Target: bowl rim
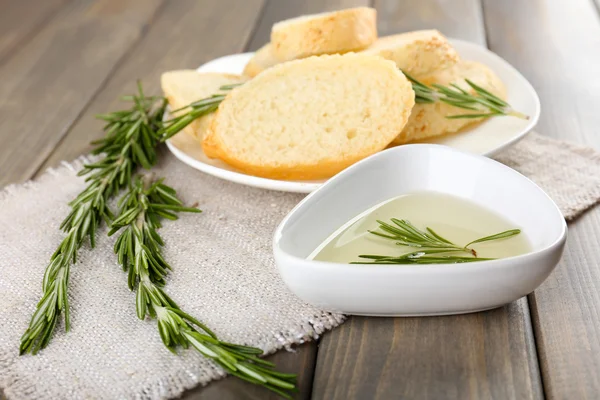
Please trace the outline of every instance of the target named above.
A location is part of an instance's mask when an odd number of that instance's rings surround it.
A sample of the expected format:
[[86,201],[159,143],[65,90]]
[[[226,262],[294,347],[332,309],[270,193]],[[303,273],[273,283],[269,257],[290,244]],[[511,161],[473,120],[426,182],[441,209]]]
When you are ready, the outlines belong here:
[[[296,205],[280,222],[273,234],[272,244],[275,257],[283,256],[294,261],[330,269],[351,270],[364,270],[367,265],[372,272],[374,267],[378,270],[405,271],[412,272],[416,270],[423,271],[439,270],[458,272],[464,270],[473,271],[484,269],[502,267],[508,264],[525,262],[551,252],[560,247],[566,241],[568,228],[562,213],[556,204],[548,194],[533,181],[519,172],[497,161],[487,157],[462,151],[448,146],[437,144],[408,144],[387,149],[357,162],[331,178],[316,190],[309,194]],[[401,265],[401,268],[389,268],[400,265],[358,264],[340,263],[325,261],[311,260],[293,255],[282,249],[279,243],[283,236],[282,232],[292,216],[307,202],[314,196],[334,184],[345,175],[353,173],[354,169],[361,168],[361,164],[371,164],[376,159],[393,152],[413,151],[417,149],[428,148],[456,153],[460,156],[478,159],[485,163],[504,170],[508,173],[512,173],[515,179],[525,179],[545,196],[553,210],[559,218],[561,227],[559,235],[549,244],[542,248],[519,255],[499,259],[482,261],[475,263],[435,264]]]

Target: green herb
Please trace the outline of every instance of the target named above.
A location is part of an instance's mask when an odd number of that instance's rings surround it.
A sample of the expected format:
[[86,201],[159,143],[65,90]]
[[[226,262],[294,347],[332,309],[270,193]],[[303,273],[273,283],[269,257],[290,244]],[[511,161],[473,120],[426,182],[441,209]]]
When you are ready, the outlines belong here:
[[[416,248],[420,250],[397,256],[371,255],[359,255],[360,258],[369,259],[369,262],[354,262],[353,264],[438,264],[474,262],[492,260],[488,258],[478,258],[475,249],[468,247],[474,244],[508,238],[520,234],[520,229],[513,229],[477,239],[463,246],[457,245],[436,233],[433,229],[427,227],[425,231],[418,229],[408,221],[391,218],[391,224],[378,220],[379,229],[384,232],[374,231],[369,231],[369,233],[388,239],[396,241],[396,245]],[[450,255],[447,253],[466,253],[470,256],[462,256]]]
[[42,287],[43,294],[32,317],[28,328],[21,339],[20,353],[34,353],[47,346],[63,311],[65,320],[65,330],[69,330],[70,326],[68,293],[67,295],[71,263],[76,263],[78,250],[88,236],[91,247],[95,247],[95,236],[98,226],[104,221],[109,221],[112,215],[108,205],[109,199],[131,182],[132,172],[139,165],[149,169],[156,160],[155,147],[157,143],[155,132],[162,118],[166,103],[162,97],[145,96],[140,85],[138,94],[123,98],[133,103],[130,109],[98,116],[107,122],[104,128],[106,137],[94,143],[98,147],[91,153],[96,154],[105,153],[104,157],[94,163],[86,164],[79,174],[87,177],[88,186],[70,203],[71,211],[60,227],[67,234],[52,256],[45,272]]
[[497,116],[512,116],[523,119],[529,119],[529,116],[512,109],[509,104],[497,96],[468,79],[464,79],[474,93],[468,91],[453,83],[448,86],[444,86],[439,84],[426,85],[403,71],[404,74],[411,83],[416,96],[414,100],[418,103],[433,103],[440,101],[456,107],[473,111],[474,113],[453,115],[445,117],[451,119],[478,118],[487,118]]
[[[178,344],[186,348],[190,344],[207,357],[212,358],[231,374],[247,381],[265,386],[285,397],[290,397],[285,391],[294,389],[295,375],[273,371],[274,365],[257,357],[263,352],[259,349],[219,341],[209,329],[194,318],[181,311],[162,289],[168,265],[161,254],[162,240],[156,231],[160,225],[160,218],[177,219],[176,211],[199,212],[194,208],[183,207],[174,190],[158,181],[146,188],[143,179],[133,177],[136,167],[151,168],[157,161],[157,145],[175,134],[193,120],[214,111],[222,99],[220,94],[191,104],[188,117],[162,122],[167,102],[163,97],[145,96],[139,82],[138,93],[121,99],[132,102],[132,108],[96,116],[106,122],[104,139],[92,143],[97,146],[91,154],[104,155],[97,161],[85,165],[78,175],[87,176],[88,185],[70,204],[72,210],[60,226],[67,234],[51,258],[46,270],[42,286],[43,294],[32,317],[28,328],[21,339],[20,353],[35,353],[48,345],[62,312],[65,314],[65,329],[69,331],[70,323],[67,291],[71,264],[76,262],[77,252],[88,236],[92,249],[95,244],[95,234],[102,221],[112,225],[111,234],[122,227],[139,224],[141,232],[126,228],[116,243],[121,246],[128,232],[135,232],[127,240],[141,245],[119,255],[119,262],[129,270],[129,286],[133,289],[137,283],[137,315],[144,319],[146,313],[158,319],[159,332],[166,346],[172,351]],[[129,189],[120,204],[122,208],[116,219],[108,207],[109,200],[125,187]],[[142,218],[135,208],[136,200],[144,209]],[[135,254],[141,258],[131,260],[123,258],[124,254]],[[142,279],[145,270],[139,266],[146,267],[147,280]],[[221,87],[229,91],[234,85]]]
[[204,356],[215,361],[229,373],[252,383],[262,385],[286,398],[290,398],[286,391],[294,389],[296,375],[276,372],[273,364],[257,357],[263,353],[260,349],[220,341],[212,331],[197,319],[182,311],[163,289],[167,272],[171,267],[163,258],[161,248],[164,243],[158,232],[162,218],[177,219],[177,212],[200,212],[200,210],[183,206],[173,189],[163,184],[161,180],[153,181],[151,177],[137,178],[131,189],[121,200],[121,209],[118,217],[114,220],[109,235],[122,230],[115,244],[115,249],[119,262],[128,273],[129,289],[137,291],[136,306],[138,318],[143,319],[147,316],[156,319],[159,332],[165,346],[174,353],[178,346],[187,348],[191,345]]
[[[215,94],[209,97],[199,100],[181,108],[171,111],[171,114],[186,110],[186,112],[170,119],[164,122],[162,129],[159,131],[159,135],[163,141],[168,139],[173,136],[199,117],[206,115],[215,111],[226,96],[226,92],[225,94]],[[242,84],[237,84],[225,85],[220,87],[220,91],[229,91]]]

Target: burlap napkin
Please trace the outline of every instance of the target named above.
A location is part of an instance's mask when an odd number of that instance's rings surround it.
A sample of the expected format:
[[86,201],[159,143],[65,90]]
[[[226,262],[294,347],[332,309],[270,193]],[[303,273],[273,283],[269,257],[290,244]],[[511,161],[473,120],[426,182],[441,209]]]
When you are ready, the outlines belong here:
[[[184,351],[178,357],[164,349],[154,321],[139,321],[135,315],[135,296],[127,289],[126,278],[112,252],[113,241],[100,232],[99,246],[93,251],[81,249],[79,262],[72,268],[70,287],[72,330],[67,334],[59,327],[49,347],[36,356],[18,356],[19,339],[40,296],[42,275],[49,257],[64,235],[56,229],[68,211],[66,204],[83,188],[83,180],[74,176],[82,160],[49,171],[36,181],[4,189],[0,195],[0,385],[9,399],[155,399],[176,397],[186,389],[223,377],[223,371],[193,351]],[[165,288],[185,311],[200,318],[224,340],[260,347],[268,353],[314,338],[343,322],[343,315],[324,312],[305,304],[288,291],[278,276],[271,253],[271,234],[280,220],[303,196],[255,189],[217,179],[191,169],[166,152],[156,173],[166,176],[167,182],[178,190],[187,204],[198,202],[205,213],[184,215],[179,222],[165,224],[162,232],[167,241],[165,256],[175,268]],[[532,134],[497,159],[523,173],[541,185],[558,204],[567,219],[573,218],[600,199],[600,155],[594,151]]]

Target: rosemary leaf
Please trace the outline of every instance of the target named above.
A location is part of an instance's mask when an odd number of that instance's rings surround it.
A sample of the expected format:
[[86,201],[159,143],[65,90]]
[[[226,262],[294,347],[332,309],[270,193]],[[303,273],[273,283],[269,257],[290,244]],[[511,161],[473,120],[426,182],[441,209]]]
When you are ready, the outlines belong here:
[[[179,132],[196,119],[209,114],[215,111],[226,96],[226,94],[216,94],[209,97],[199,100],[181,108],[172,111],[173,114],[179,111],[187,110],[185,113],[174,117],[164,122],[162,127],[158,133],[161,141],[165,141]],[[229,85],[220,86],[220,91],[229,91],[242,84],[233,84]]]
[[404,74],[411,83],[415,94],[415,99],[416,103],[432,103],[440,101],[458,108],[480,112],[469,114],[460,114],[447,116],[448,119],[487,118],[498,116],[511,116],[523,119],[529,119],[529,117],[512,109],[509,104],[497,96],[466,78],[465,81],[474,92],[470,93],[454,83],[447,86],[437,84],[427,85],[403,71]]
[[517,235],[521,233],[521,229],[511,229],[513,230],[508,230],[500,233],[484,237],[473,241],[467,244],[465,247],[467,247],[473,244],[478,243],[506,238],[508,238]]

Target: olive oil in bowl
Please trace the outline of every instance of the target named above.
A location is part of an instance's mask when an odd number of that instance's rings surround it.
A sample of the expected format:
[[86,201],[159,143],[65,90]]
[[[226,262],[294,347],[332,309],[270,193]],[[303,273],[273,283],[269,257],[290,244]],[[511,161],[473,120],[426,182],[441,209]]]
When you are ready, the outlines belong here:
[[[418,264],[465,262],[512,257],[530,252],[531,247],[524,232],[520,232],[515,224],[506,220],[494,212],[469,201],[451,195],[434,192],[416,192],[390,199],[367,210],[346,223],[323,242],[308,258],[316,260],[341,263],[370,262],[397,264],[420,263]],[[387,257],[388,261],[400,257],[396,262],[388,262],[383,258],[374,257]],[[501,233],[498,237],[489,237]],[[408,260],[401,258],[408,255]]]

